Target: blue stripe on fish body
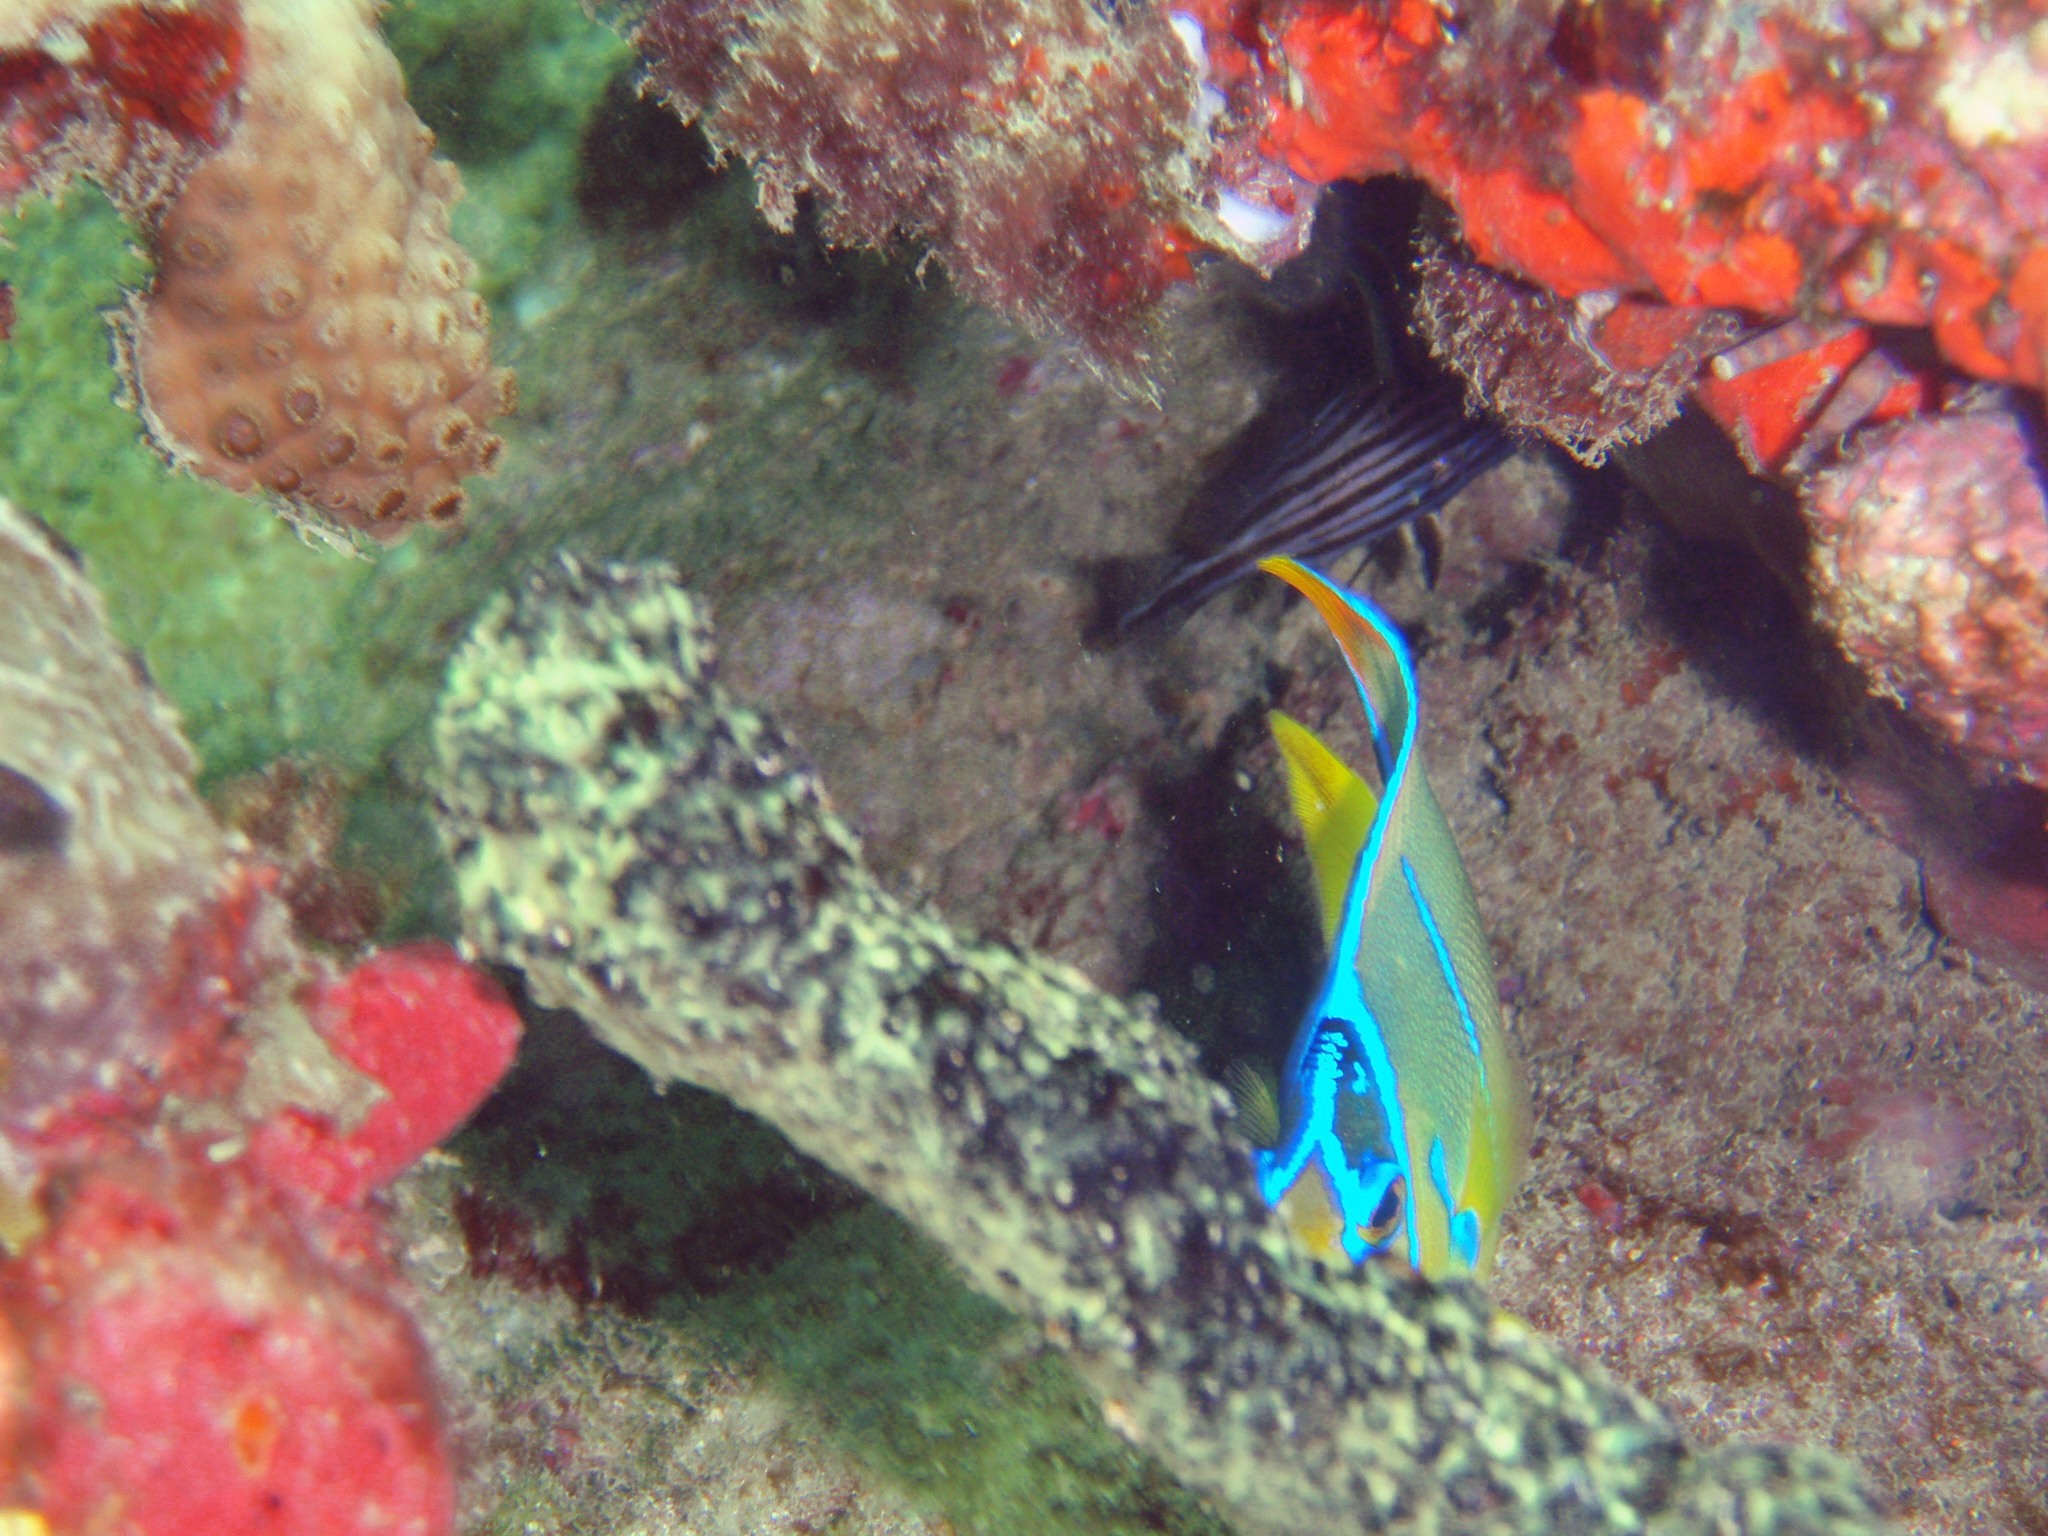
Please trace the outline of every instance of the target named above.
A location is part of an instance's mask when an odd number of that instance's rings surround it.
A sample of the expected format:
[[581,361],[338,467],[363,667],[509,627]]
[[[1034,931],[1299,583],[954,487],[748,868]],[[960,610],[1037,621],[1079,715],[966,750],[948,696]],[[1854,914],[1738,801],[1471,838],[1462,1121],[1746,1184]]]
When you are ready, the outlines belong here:
[[1484,1056],[1478,1030],[1460,980],[1432,910],[1422,892],[1412,862],[1405,856],[1400,860],[1404,878],[1426,932],[1446,987],[1454,999],[1470,1050],[1484,1081]]
[[1305,728],[1276,715],[1275,727],[1318,874],[1331,946],[1330,965],[1281,1075],[1281,1145],[1257,1157],[1260,1190],[1324,1258],[1357,1261],[1400,1240],[1412,1265],[1426,1274],[1486,1271],[1497,1243],[1499,1214],[1517,1179],[1525,1145],[1526,1109],[1518,1071],[1506,1046],[1488,948],[1464,869],[1417,757],[1417,693],[1412,663],[1398,632],[1374,606],[1295,561],[1274,559],[1263,564],[1311,599],[1339,640],[1365,706],[1382,784],[1378,798]]

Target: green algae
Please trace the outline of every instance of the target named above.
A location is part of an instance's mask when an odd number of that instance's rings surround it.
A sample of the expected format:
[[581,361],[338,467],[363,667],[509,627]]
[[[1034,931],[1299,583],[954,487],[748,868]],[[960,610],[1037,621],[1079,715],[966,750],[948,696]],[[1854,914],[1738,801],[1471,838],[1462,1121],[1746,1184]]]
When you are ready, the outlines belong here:
[[[537,1015],[513,1077],[455,1146],[482,1197],[514,1227],[531,1223],[530,1246],[506,1257],[508,1274],[555,1256],[555,1283],[586,1283],[626,1314],[646,1313],[697,1352],[763,1378],[817,1431],[865,1470],[968,1533],[1020,1536],[1087,1530],[1109,1536],[1220,1536],[1222,1525],[1152,1460],[1116,1437],[1062,1355],[1024,1321],[971,1290],[932,1242],[794,1149],[771,1127],[714,1095],[679,1084],[659,1094],[638,1067],[599,1046],[568,1015]],[[547,1494],[541,1480],[505,1493],[501,1516]]]
[[403,66],[414,108],[439,137],[441,151],[462,166],[467,196],[454,212],[453,232],[479,263],[478,288],[494,306],[517,300],[520,279],[534,268],[541,251],[574,235],[577,210],[573,195],[581,142],[609,84],[632,66],[632,50],[617,33],[590,20],[576,0],[409,0],[386,11],[383,28]]
[[941,1252],[885,1208],[867,1202],[799,1237],[786,1262],[760,1282],[708,1302],[689,1322],[693,1333],[757,1357],[819,1416],[822,1426],[864,1465],[914,1491],[963,1531],[1015,1536],[1086,1531],[1106,1536],[1222,1536],[1229,1528],[1158,1465],[1115,1435],[1063,1355],[1029,1324],[968,1288]]
[[5,263],[16,292],[17,325],[0,354],[0,491],[51,525],[83,554],[122,642],[139,650],[176,706],[210,776],[232,773],[311,746],[347,759],[348,735],[335,736],[335,722],[356,717],[360,703],[344,639],[346,614],[370,567],[307,543],[284,522],[240,497],[172,470],[142,441],[138,417],[118,403],[105,314],[148,275],[125,221],[91,188],[74,187],[61,204],[27,200],[0,224],[10,246]]

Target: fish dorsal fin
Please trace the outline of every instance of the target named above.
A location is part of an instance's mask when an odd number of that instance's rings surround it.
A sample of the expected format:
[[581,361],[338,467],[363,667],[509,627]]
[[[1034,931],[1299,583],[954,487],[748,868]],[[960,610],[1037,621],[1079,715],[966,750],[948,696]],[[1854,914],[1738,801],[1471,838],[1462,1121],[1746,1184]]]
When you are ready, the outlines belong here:
[[1403,642],[1391,632],[1383,615],[1355,606],[1346,593],[1317,572],[1286,556],[1262,559],[1260,569],[1287,582],[1308,599],[1326,623],[1352,671],[1369,718],[1382,781],[1390,780],[1414,726],[1414,694]]
[[1272,711],[1267,720],[1286,765],[1292,804],[1309,850],[1315,875],[1326,946],[1333,942],[1356,865],[1368,839],[1379,804],[1376,793],[1312,731],[1280,711]]

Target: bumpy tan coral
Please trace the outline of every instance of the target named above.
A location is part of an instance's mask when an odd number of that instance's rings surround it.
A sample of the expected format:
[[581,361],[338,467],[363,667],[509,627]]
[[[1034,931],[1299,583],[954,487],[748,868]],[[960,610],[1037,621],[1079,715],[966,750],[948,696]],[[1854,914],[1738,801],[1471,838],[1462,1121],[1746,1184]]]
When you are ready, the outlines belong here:
[[1851,658],[1862,666],[1879,691],[1899,700],[1971,754],[2039,783],[2048,783],[2048,510],[2024,426],[2010,408],[1982,405],[1942,417],[1914,419],[1859,435],[1840,465],[1815,478],[1805,497],[1818,608]]
[[490,367],[486,306],[468,286],[473,264],[448,233],[448,213],[461,191],[455,168],[431,155],[433,139],[406,101],[400,70],[376,32],[372,0],[268,0],[245,8],[249,54],[242,113],[230,142],[196,169],[158,229],[158,281],[133,314],[126,349],[136,396],[155,442],[170,457],[241,492],[270,491],[313,519],[390,537],[412,520],[446,521],[464,507],[463,476],[492,468],[503,446],[486,424],[514,404],[510,372]]

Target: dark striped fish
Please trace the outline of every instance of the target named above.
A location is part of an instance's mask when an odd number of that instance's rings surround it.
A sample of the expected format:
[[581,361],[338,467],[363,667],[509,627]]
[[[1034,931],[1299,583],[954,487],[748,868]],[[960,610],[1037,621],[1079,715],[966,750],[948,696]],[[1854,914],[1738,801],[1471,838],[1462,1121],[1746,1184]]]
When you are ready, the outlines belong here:
[[1302,561],[1319,561],[1437,510],[1479,475],[1508,458],[1514,445],[1491,420],[1467,413],[1461,393],[1441,383],[1419,386],[1376,381],[1348,387],[1325,404],[1301,431],[1280,445],[1271,468],[1253,480],[1237,530],[1218,549],[1188,560],[1148,596],[1118,616],[1117,629],[1125,632],[1162,613],[1192,608],[1252,571],[1266,557],[1284,553]]

